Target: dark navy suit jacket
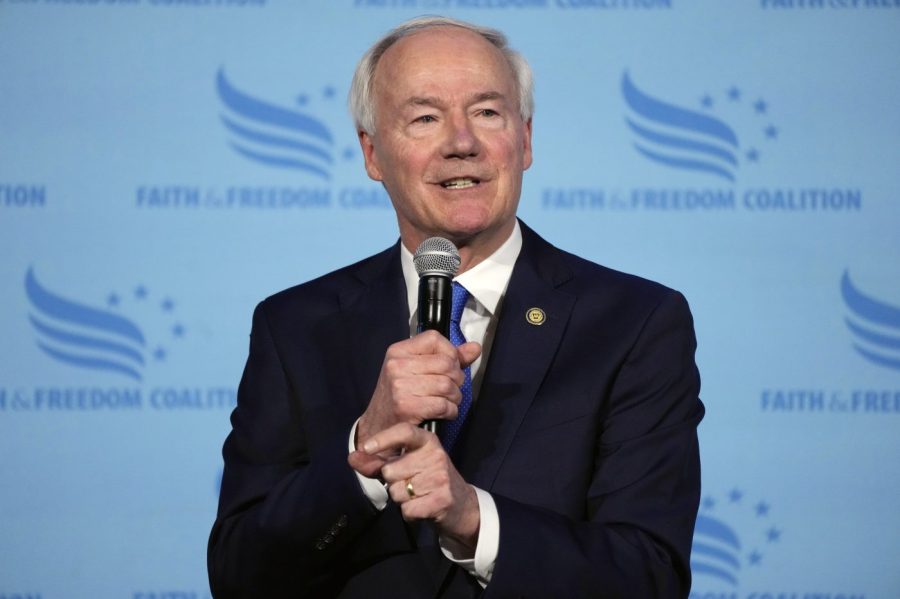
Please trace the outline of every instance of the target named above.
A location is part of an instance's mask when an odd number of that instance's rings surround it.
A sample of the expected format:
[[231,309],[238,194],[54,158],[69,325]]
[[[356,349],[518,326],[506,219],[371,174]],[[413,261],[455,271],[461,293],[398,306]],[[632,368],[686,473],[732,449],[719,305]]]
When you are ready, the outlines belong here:
[[[249,354],[224,450],[225,465],[218,515],[210,538],[208,559],[211,587],[216,598],[247,597],[522,597],[572,599],[582,597],[687,597],[690,584],[689,553],[701,488],[696,427],[702,417],[692,318],[682,295],[660,285],[602,267],[556,249],[523,225],[523,246],[504,299],[481,390],[454,451],[454,463],[467,481],[493,494],[500,519],[499,552],[491,583],[483,590],[468,574],[441,556],[428,523],[405,524],[395,504],[378,513],[364,495],[347,461],[348,432],[371,398],[387,345],[409,337],[409,315],[398,245],[358,263],[266,299],[254,312]],[[547,315],[542,325],[529,324],[525,313],[536,306]]]

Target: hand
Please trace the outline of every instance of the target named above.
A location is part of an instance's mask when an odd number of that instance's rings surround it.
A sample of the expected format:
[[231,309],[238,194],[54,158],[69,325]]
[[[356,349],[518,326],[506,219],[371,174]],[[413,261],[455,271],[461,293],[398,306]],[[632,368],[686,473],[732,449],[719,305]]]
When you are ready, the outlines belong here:
[[[399,423],[418,425],[425,420],[436,419],[455,419],[461,397],[460,388],[464,380],[463,369],[474,361],[482,353],[480,344],[472,342],[455,347],[445,338],[435,331],[427,331],[409,339],[393,344],[388,348],[374,393],[366,410],[361,417],[357,429],[356,448],[361,448],[370,437]],[[361,474],[372,477],[383,464],[379,464],[373,469],[360,470]]]
[[[361,472],[360,468],[370,467],[373,462],[381,462],[380,474],[387,484],[390,498],[400,506],[404,520],[433,520],[440,534],[451,538],[474,552],[478,537],[480,514],[477,497],[474,488],[466,482],[455,468],[436,435],[411,423],[403,422],[377,433],[366,441],[361,451],[353,452],[348,459],[351,466]],[[402,455],[386,459],[380,456],[400,454],[402,450]]]

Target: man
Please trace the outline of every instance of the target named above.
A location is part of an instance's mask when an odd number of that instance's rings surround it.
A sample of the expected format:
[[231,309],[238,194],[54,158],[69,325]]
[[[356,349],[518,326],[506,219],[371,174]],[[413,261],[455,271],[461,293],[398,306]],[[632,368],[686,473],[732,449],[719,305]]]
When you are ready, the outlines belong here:
[[[689,551],[699,497],[699,461],[695,428],[702,417],[691,316],[682,295],[659,285],[600,267],[554,248],[516,219],[523,172],[531,165],[531,78],[527,63],[507,47],[501,33],[446,19],[424,18],[405,23],[378,42],[360,62],[350,100],[369,177],[385,184],[397,214],[401,243],[373,257],[267,299],[255,310],[249,355],[227,441],[220,507],[208,548],[210,580],[215,597],[686,597],[690,586]],[[462,310],[458,346],[432,331],[410,337],[417,282],[410,252],[432,235],[448,238],[458,246],[461,260],[454,300]],[[456,423],[458,436],[442,439],[418,425],[431,418]]]

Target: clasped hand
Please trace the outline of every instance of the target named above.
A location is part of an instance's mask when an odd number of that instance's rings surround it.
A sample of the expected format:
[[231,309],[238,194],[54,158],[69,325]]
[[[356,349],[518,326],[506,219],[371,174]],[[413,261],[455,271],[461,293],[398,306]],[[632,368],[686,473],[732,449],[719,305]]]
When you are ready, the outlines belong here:
[[477,498],[474,490],[457,471],[437,436],[418,425],[429,419],[455,419],[461,397],[460,388],[464,380],[463,370],[481,354],[480,344],[472,342],[455,347],[445,338],[431,330],[411,338],[391,345],[387,351],[373,396],[357,427],[356,451],[348,457],[349,464],[363,476],[385,480],[391,500],[399,504],[405,520],[433,520],[440,532],[469,547],[474,547],[480,522]]

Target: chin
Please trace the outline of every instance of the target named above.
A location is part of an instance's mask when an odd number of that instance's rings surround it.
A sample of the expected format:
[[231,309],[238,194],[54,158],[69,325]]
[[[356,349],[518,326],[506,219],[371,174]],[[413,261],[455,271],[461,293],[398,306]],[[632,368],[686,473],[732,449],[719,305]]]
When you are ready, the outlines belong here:
[[490,223],[482,221],[477,222],[455,223],[453,227],[444,227],[444,236],[451,240],[459,247],[463,247],[470,244],[479,237],[488,232],[495,232],[498,228],[496,223]]
[[491,222],[481,214],[470,214],[458,215],[450,215],[444,221],[445,224],[444,229],[450,234],[466,237],[470,237],[478,234],[490,228]]

